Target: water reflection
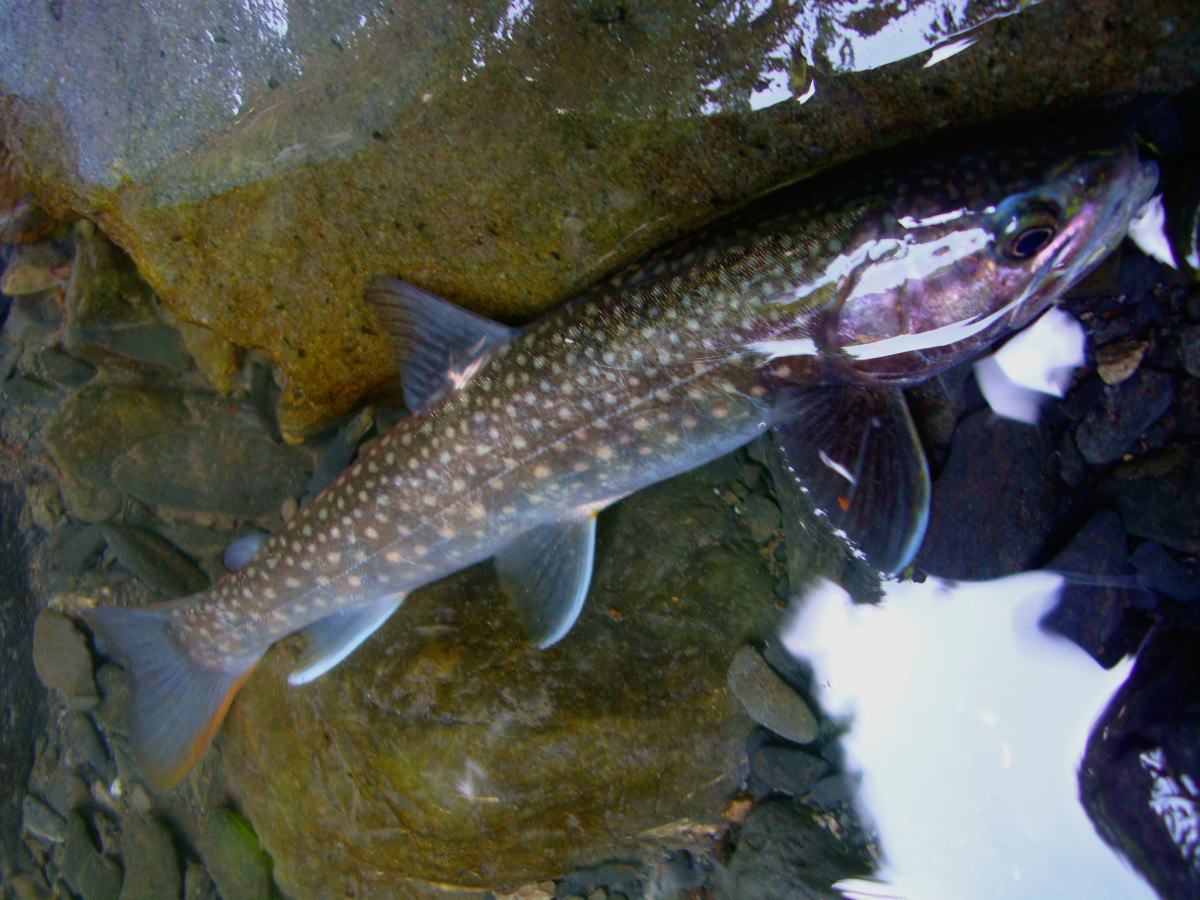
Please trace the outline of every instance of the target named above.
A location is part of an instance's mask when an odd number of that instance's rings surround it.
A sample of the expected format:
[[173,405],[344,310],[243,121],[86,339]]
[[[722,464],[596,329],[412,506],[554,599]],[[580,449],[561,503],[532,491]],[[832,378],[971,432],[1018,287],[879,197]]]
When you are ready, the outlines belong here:
[[1064,577],[1050,572],[1031,572],[987,583],[954,583],[938,580],[888,585],[881,606],[853,606],[839,587],[827,583],[810,593],[799,612],[787,620],[781,637],[791,653],[812,662],[820,702],[830,714],[853,722],[843,741],[852,766],[862,771],[861,803],[877,826],[886,862],[881,875],[892,887],[866,882],[841,885],[850,897],[904,896],[909,898],[1154,897],[1152,890],[1101,842],[1078,800],[1076,773],[1091,727],[1131,669],[1128,660],[1105,672],[1075,644],[1043,633],[1036,624],[1057,598]]

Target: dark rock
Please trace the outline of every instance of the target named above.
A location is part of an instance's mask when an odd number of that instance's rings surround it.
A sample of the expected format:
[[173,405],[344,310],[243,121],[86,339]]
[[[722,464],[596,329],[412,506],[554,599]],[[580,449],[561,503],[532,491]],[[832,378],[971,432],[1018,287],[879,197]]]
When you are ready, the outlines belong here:
[[188,596],[204,589],[208,584],[208,577],[189,557],[156,532],[137,526],[111,523],[97,526],[117,559],[142,580],[171,598]]
[[121,856],[125,863],[126,872],[118,900],[160,900],[164,898],[179,898],[183,882],[173,838],[169,830],[157,819],[151,816],[125,816],[121,823]]
[[831,885],[841,879],[869,874],[872,868],[868,860],[855,856],[835,837],[819,825],[809,809],[791,800],[766,800],[751,812],[739,835],[737,845],[726,871],[715,877],[715,895],[718,900],[824,900],[830,896]]
[[65,261],[65,255],[53,244],[44,243],[20,246],[5,267],[0,283],[0,292],[12,296],[32,294],[49,291],[59,283],[55,272]]
[[1182,602],[1193,602],[1200,599],[1200,574],[1177,561],[1159,544],[1152,541],[1148,541],[1141,544],[1130,557],[1130,561],[1149,589]]
[[5,334],[14,342],[35,342],[46,337],[59,326],[61,319],[61,311],[53,295],[46,293],[20,296],[12,299],[4,327]]
[[44,841],[56,843],[66,840],[67,826],[66,820],[49,806],[33,795],[26,795],[22,802],[22,824],[25,831]]
[[815,739],[819,731],[818,724],[810,708],[795,690],[752,647],[742,646],[734,656],[729,668],[727,679],[730,690],[753,720],[785,739],[801,744],[810,742]]
[[808,793],[820,778],[830,770],[828,764],[821,758],[795,748],[768,745],[762,747],[754,754],[751,764],[751,773],[772,790],[793,796],[800,797]]
[[1196,664],[1196,648],[1200,643],[1200,630],[1192,624],[1169,622],[1157,628],[1141,651],[1132,672],[1092,730],[1079,771],[1079,796],[1099,835],[1138,870],[1164,899],[1200,897],[1200,872],[1193,862],[1200,857],[1200,834],[1194,826],[1195,811],[1200,798],[1200,669]]
[[74,894],[84,900],[118,900],[122,879],[120,869],[113,860],[101,854],[94,844],[87,824],[78,812],[71,812],[67,818],[67,828],[61,872],[63,878]]
[[741,503],[741,513],[753,540],[758,543],[765,543],[771,538],[779,533],[781,522],[781,515],[778,505],[770,499],[753,493]]
[[68,523],[53,534],[50,544],[50,549],[57,568],[71,575],[78,575],[93,565],[104,548],[105,542],[102,532],[96,526]]
[[34,625],[33,648],[33,661],[39,677],[45,686],[60,693],[69,707],[79,710],[92,708],[99,702],[93,678],[91,655],[86,638],[70,619],[58,612],[46,609],[39,614]]
[[96,672],[96,682],[99,688],[101,701],[95,712],[98,722],[109,734],[127,735],[129,727],[128,716],[130,693],[130,686],[127,673],[117,665],[104,664]]
[[86,220],[76,226],[75,256],[65,294],[65,302],[68,312],[67,347],[74,354],[93,363],[110,364],[115,360],[172,371],[182,370],[190,359],[179,332],[159,318],[156,308],[158,301],[125,254],[103,236]]
[[986,409],[969,414],[959,423],[946,465],[934,485],[928,529],[916,562],[921,569],[946,578],[991,579],[1034,567],[1046,541],[1055,526],[1060,484],[1055,472],[1053,447],[1046,429],[1001,419]]
[[555,894],[579,894],[590,898],[597,890],[606,897],[611,897],[614,891],[634,897],[646,897],[648,881],[647,872],[643,866],[632,862],[610,862],[587,867],[572,872],[560,879],[555,888]]
[[1200,553],[1200,460],[1183,449],[1168,449],[1119,466],[1106,476],[1098,487],[1098,496],[1119,511],[1127,531],[1133,535],[1155,541],[1185,553]]
[[830,775],[820,780],[811,790],[807,800],[819,809],[833,810],[853,802],[856,790],[855,783],[845,775]]
[[1069,578],[1055,606],[1041,621],[1042,626],[1075,642],[1106,668],[1110,668],[1127,654],[1134,652],[1145,633],[1146,622],[1135,610],[1144,605],[1145,592],[1135,588],[1104,583],[1104,576],[1128,576],[1132,571],[1127,564],[1127,541],[1120,517],[1110,511],[1102,511],[1093,517],[1062,552],[1051,561],[1048,568],[1066,574]]
[[32,522],[44,531],[51,531],[63,520],[64,514],[63,498],[56,482],[49,478],[35,481],[26,487],[26,500]]
[[1164,414],[1171,405],[1173,397],[1173,382],[1169,375],[1142,368],[1122,383],[1107,388],[1099,393],[1099,402],[1085,414],[1075,431],[1075,440],[1084,459],[1092,465],[1103,465],[1115,461],[1132,448],[1145,431]]
[[148,438],[131,447],[113,464],[112,476],[121,489],[147,504],[225,514],[240,517],[261,516],[275,512],[286,497],[299,495],[303,488],[309,462],[306,453],[295,447],[277,444],[245,416],[228,413],[223,406],[204,405],[200,421]]
[[183,888],[183,900],[221,900],[215,885],[204,866],[195,860],[188,860],[184,871]]
[[111,778],[115,771],[111,757],[90,717],[83,713],[75,713],[64,722],[63,735],[65,754],[69,761],[88,766],[106,780]]
[[1192,325],[1180,331],[1180,352],[1184,368],[1193,378],[1200,378],[1200,325]]
[[0,390],[0,396],[8,406],[14,405],[48,409],[56,407],[62,399],[61,393],[52,385],[33,375],[24,375],[6,382]]
[[70,397],[47,426],[41,437],[64,477],[64,491],[70,504],[70,483],[78,481],[89,483],[110,491],[119,489],[112,476],[113,463],[133,446],[159,435],[167,434],[181,428],[189,417],[181,394],[155,388],[120,385],[88,385]]
[[1200,379],[1189,379],[1177,386],[1175,406],[1177,429],[1181,434],[1193,436],[1200,435]]
[[56,348],[47,348],[38,355],[38,369],[45,377],[61,385],[78,388],[94,377],[97,371],[96,367],[85,361]]

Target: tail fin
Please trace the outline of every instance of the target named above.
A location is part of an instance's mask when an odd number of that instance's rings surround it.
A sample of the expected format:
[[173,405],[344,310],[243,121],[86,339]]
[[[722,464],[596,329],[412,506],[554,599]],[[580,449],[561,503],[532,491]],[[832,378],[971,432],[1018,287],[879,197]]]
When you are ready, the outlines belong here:
[[141,609],[107,607],[85,610],[79,613],[100,639],[105,647],[127,670],[131,683],[131,740],[146,779],[159,790],[169,789],[181,780],[207,747],[221,723],[233,697],[254,668],[262,653],[226,660],[219,669],[194,659],[167,629],[173,604]]

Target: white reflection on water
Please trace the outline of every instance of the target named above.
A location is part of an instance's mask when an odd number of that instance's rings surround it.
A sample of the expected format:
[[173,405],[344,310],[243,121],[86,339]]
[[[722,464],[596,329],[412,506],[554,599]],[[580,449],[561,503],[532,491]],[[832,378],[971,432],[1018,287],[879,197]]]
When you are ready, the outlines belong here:
[[847,896],[903,896],[914,900],[1051,897],[1125,898],[1154,897],[1149,887],[1100,841],[1077,798],[1076,773],[1091,726],[1132,667],[1128,660],[1106,672],[1073,643],[1041,632],[1036,623],[1056,599],[1064,577],[1050,572],[1032,572],[984,583],[954,583],[938,580],[888,584],[880,606],[854,606],[840,588],[826,581],[807,594],[781,627],[781,639],[792,655],[812,662],[818,700],[830,715],[853,722],[843,740],[850,768],[862,773],[860,803],[865,816],[878,828],[885,861],[880,876],[888,886],[865,880],[838,884]]

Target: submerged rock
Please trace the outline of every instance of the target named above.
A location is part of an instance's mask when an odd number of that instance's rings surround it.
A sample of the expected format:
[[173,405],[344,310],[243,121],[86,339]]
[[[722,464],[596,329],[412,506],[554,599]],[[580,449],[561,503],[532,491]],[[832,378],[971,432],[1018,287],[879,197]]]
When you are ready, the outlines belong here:
[[38,675],[47,688],[58,691],[70,707],[76,709],[87,709],[95,706],[99,701],[93,677],[91,656],[86,637],[69,618],[56,611],[46,609],[39,614],[34,624],[33,647],[33,662]]
[[725,688],[725,670],[740,642],[764,634],[776,617],[773,577],[729,507],[711,491],[721,463],[640,493],[601,519],[597,567],[588,605],[568,638],[544,652],[528,647],[488,568],[477,567],[415,593],[382,631],[331,673],[297,690],[283,682],[294,653],[272,652],[243,690],[223,731],[226,778],[275,862],[275,876],[286,893],[387,898],[428,883],[465,888],[512,888],[586,864],[659,846],[688,846],[722,826],[720,811],[741,782],[750,721]]
[[[1196,84],[1199,65],[1192,44],[1200,13],[1189,0],[1065,4],[916,2],[845,11],[844,4],[623,4],[527,3],[464,8],[423,0],[392,6],[343,1],[291,9],[269,4],[129,4],[62,10],[35,0],[14,3],[0,41],[0,92],[9,142],[48,203],[87,212],[120,242],[173,311],[241,345],[263,348],[287,375],[280,416],[285,434],[304,434],[392,375],[389,353],[360,296],[372,274],[396,274],[495,317],[530,317],[638,254],[783,180],[935,128],[1147,92],[1173,92]],[[975,26],[976,45],[929,68],[904,60]]]

